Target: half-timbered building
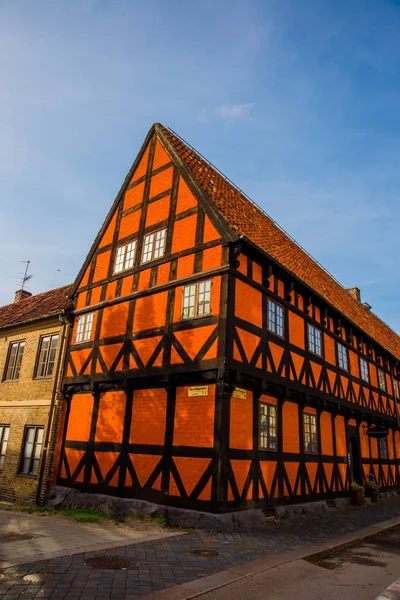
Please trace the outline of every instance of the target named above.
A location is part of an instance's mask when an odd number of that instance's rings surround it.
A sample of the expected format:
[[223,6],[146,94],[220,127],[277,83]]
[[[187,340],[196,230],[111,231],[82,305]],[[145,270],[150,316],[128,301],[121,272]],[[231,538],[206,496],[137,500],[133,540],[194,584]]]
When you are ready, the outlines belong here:
[[351,478],[361,483],[372,474],[383,489],[398,486],[400,445],[397,408],[400,348],[400,338],[362,302],[357,288],[346,290],[302,249],[280,227],[200,155],[169,130],[158,124],[152,127],[80,271],[72,290],[76,322],[71,332],[63,388],[66,399],[61,454],[57,476],[59,484],[85,490],[213,511],[269,506],[279,502],[295,502],[348,495]]

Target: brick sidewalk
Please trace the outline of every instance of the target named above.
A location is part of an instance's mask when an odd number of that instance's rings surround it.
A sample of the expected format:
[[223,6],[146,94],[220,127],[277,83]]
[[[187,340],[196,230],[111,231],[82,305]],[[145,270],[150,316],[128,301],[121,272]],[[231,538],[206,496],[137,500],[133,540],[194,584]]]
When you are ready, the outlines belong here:
[[[99,552],[85,553],[26,564],[3,570],[5,578],[0,584],[0,598],[7,600],[42,598],[77,600],[128,600],[225,570],[235,566],[274,554],[279,554],[311,544],[317,544],[392,518],[400,517],[400,498],[392,498],[375,505],[359,508],[332,509],[326,513],[312,514],[289,521],[268,525],[263,530],[214,534],[197,532],[181,536],[120,547]],[[87,559],[94,556],[123,557],[131,564],[124,570],[95,569],[85,565]],[[30,573],[41,574],[42,581],[28,583],[21,578]],[[192,550],[206,550],[209,554],[200,556],[192,554]]]

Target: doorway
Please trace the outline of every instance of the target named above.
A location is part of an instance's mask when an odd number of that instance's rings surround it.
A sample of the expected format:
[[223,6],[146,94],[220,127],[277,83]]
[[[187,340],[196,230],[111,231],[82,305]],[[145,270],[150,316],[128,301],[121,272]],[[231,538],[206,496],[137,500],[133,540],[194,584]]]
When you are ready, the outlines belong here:
[[347,455],[350,481],[355,480],[358,484],[363,485],[363,480],[361,458],[360,444],[359,433],[358,428],[354,426],[347,426],[347,449],[348,453]]

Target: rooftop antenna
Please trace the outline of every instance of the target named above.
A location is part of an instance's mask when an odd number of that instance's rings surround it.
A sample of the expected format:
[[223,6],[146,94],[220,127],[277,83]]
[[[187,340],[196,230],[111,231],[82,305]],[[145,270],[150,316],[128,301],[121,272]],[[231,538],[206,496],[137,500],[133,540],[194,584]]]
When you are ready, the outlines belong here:
[[25,272],[23,273],[19,273],[20,276],[18,280],[18,284],[20,284],[20,290],[22,291],[26,288],[26,284],[30,281],[33,276],[32,274],[28,274],[29,267],[31,262],[30,260],[26,261],[20,261],[26,264]]

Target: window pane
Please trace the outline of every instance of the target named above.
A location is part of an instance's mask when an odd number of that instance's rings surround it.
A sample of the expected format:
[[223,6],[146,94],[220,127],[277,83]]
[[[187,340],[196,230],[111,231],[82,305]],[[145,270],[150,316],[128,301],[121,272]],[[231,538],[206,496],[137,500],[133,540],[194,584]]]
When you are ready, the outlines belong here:
[[144,241],[143,257],[142,262],[146,262],[152,259],[153,248],[154,240],[154,233],[146,235]]
[[39,460],[34,459],[32,462],[32,467],[31,465],[30,473],[29,474],[37,476],[36,475],[38,474],[38,470]]
[[24,458],[22,462],[22,466],[21,471],[22,473],[27,474],[29,473],[30,465],[30,458]]
[[205,315],[206,314],[210,314],[211,310],[211,280],[206,280],[208,281],[198,283],[197,310],[197,316]]
[[196,285],[188,285],[183,288],[182,316],[182,318],[189,318],[194,317],[195,305],[195,295]]
[[166,229],[156,232],[155,237],[154,255],[153,258],[158,258],[164,255],[165,242],[166,234]]

